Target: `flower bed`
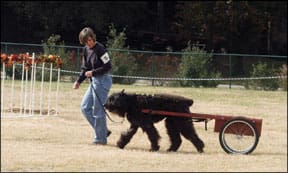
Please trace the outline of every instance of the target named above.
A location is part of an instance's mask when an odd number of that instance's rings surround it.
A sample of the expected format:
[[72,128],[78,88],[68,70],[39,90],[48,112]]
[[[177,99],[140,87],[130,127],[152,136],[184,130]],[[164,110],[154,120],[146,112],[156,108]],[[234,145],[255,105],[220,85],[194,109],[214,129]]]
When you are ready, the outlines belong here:
[[[29,69],[31,67],[33,59],[29,56],[28,52],[27,54],[21,54],[23,53],[17,54],[12,54],[8,55],[4,53],[2,53],[1,56],[1,63],[5,63],[6,65],[6,67],[11,67],[13,63],[23,63],[24,61],[25,67]],[[62,58],[61,60],[60,56],[54,55],[38,55],[40,56],[36,57],[35,56],[34,63],[51,63],[55,64],[57,68],[61,68],[62,64]]]

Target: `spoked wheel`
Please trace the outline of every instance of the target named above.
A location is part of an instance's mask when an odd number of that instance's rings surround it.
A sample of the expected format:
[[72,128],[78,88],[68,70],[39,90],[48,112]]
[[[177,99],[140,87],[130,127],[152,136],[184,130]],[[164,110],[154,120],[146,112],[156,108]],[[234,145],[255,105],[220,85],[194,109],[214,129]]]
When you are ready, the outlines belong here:
[[259,137],[258,133],[254,124],[249,120],[245,118],[241,117],[237,117],[226,122],[222,128],[221,129],[219,135],[219,139],[221,146],[225,152],[229,153],[242,154],[248,154],[252,152],[256,147],[258,143]]

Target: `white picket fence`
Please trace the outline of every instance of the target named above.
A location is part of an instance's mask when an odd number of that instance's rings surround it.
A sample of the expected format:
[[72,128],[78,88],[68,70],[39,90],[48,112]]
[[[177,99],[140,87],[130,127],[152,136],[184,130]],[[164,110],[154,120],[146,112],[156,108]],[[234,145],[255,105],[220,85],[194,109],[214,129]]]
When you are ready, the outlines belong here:
[[[37,67],[37,63],[35,63],[35,53],[32,53],[32,57],[28,58],[32,60],[31,69],[25,68],[24,59],[22,65],[14,63],[12,65],[12,76],[8,78],[6,74],[7,68],[5,62],[2,63],[1,82],[1,118],[8,117],[24,117],[47,116],[57,116],[59,112],[58,111],[58,98],[60,79],[60,68],[58,68],[57,73],[57,84],[52,94],[52,85],[53,63],[49,63],[50,65],[50,79],[48,84],[44,82],[44,78],[45,62],[42,62],[42,68]],[[22,66],[21,80],[15,80],[15,65]],[[41,69],[41,82],[36,82],[36,75],[37,69]],[[44,85],[48,85],[48,92]],[[15,87],[15,82],[17,82],[17,87]],[[19,82],[20,84],[20,92],[19,89]],[[55,90],[57,91],[55,95]]]

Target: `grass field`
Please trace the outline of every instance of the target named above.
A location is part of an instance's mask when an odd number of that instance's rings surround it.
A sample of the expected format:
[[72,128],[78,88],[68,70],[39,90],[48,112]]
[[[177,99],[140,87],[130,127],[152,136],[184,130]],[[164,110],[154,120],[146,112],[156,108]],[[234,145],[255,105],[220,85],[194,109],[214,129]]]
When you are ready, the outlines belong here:
[[[125,172],[131,171],[136,172],[160,171],[165,172],[202,172],[207,171],[212,172],[240,171],[275,172],[287,172],[287,92],[279,91],[264,91],[206,88],[177,88],[123,85],[112,85],[111,93],[124,89],[128,92],[147,93],[169,93],[183,96],[194,99],[194,104],[191,108],[191,112],[251,117],[263,119],[262,134],[257,147],[251,155],[233,155],[227,154],[222,150],[218,138],[218,133],[213,133],[214,120],[208,122],[208,131],[204,130],[204,123],[195,123],[195,127],[200,137],[205,143],[204,154],[199,154],[191,143],[183,138],[182,145],[176,153],[169,153],[165,151],[169,146],[169,141],[163,121],[155,125],[161,136],[159,152],[149,152],[150,144],[146,135],[139,129],[128,145],[122,150],[115,145],[122,131],[126,130],[129,124],[126,119],[122,124],[114,123],[107,119],[108,126],[112,133],[108,139],[108,146],[96,146],[92,144],[93,136],[93,131],[80,111],[80,103],[88,84],[82,84],[79,90],[72,90],[72,83],[61,83],[59,95],[59,116],[47,116],[27,118],[1,118],[1,171],[46,171],[53,172],[57,171],[78,172],[94,171]],[[10,83],[6,81],[4,104],[5,108],[9,108]],[[20,90],[20,82],[15,83],[15,101],[19,100]],[[111,116],[116,121],[122,121],[117,116]],[[57,85],[53,82],[53,96]],[[39,87],[35,95],[39,95]],[[53,109],[55,100],[52,100]]]

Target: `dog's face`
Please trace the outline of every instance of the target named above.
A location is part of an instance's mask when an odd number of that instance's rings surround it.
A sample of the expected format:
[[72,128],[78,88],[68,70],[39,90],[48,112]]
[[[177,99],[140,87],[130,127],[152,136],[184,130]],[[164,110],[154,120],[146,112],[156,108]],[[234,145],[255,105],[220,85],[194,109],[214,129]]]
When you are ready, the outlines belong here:
[[110,112],[115,113],[119,115],[120,117],[124,117],[126,112],[127,112],[129,103],[128,102],[128,98],[127,94],[124,93],[124,90],[122,90],[122,91],[118,93],[114,93],[108,97],[107,103],[103,106]]

